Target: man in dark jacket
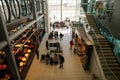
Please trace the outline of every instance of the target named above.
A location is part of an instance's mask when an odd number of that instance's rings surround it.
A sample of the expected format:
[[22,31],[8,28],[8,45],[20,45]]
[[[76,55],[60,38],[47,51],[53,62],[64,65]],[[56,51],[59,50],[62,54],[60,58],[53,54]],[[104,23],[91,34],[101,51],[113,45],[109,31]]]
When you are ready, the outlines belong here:
[[63,35],[60,31],[60,40],[62,40],[63,39]]
[[49,53],[47,53],[46,56],[46,64],[48,64],[49,63],[50,57]]
[[60,68],[63,68],[64,58],[62,55],[59,55],[60,63]]
[[39,51],[37,49],[36,52],[37,59],[39,59]]
[[47,39],[46,44],[47,51],[49,48],[49,43]]

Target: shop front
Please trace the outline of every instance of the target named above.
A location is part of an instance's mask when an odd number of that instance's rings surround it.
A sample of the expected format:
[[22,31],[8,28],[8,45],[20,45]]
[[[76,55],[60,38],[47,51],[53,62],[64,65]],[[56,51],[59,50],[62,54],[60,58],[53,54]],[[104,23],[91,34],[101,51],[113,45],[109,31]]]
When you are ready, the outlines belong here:
[[[93,46],[89,39],[85,36],[87,34],[83,33],[83,29],[81,28],[82,29],[77,29],[75,33],[76,37],[75,35],[75,44],[77,51],[78,56],[80,56],[80,62],[82,63],[84,70],[89,70],[89,66],[92,52],[93,48]],[[82,33],[82,34],[81,35],[81,33]]]

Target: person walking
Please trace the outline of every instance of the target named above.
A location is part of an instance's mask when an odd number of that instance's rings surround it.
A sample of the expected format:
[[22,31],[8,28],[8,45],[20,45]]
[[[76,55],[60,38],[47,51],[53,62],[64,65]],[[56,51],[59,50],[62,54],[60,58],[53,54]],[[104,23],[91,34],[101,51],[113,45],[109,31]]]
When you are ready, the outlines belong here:
[[60,37],[60,40],[62,40],[64,35],[60,32],[60,36],[59,34]]
[[48,51],[49,47],[49,43],[47,39],[46,44],[46,48]]
[[63,68],[64,58],[61,54],[60,56],[59,54],[60,64],[59,68]]
[[77,55],[77,47],[75,46],[73,51],[75,55],[76,53]]
[[73,42],[73,38],[70,42],[70,48],[71,50],[74,43]]
[[40,51],[36,50],[36,56],[38,60],[39,58],[39,52]]

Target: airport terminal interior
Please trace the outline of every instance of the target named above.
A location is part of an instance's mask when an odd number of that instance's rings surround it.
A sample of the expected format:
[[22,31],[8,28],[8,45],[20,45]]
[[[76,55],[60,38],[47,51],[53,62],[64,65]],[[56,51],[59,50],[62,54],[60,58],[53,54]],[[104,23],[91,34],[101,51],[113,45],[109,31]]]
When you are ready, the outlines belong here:
[[120,21],[120,0],[0,0],[0,80],[68,80],[120,80]]

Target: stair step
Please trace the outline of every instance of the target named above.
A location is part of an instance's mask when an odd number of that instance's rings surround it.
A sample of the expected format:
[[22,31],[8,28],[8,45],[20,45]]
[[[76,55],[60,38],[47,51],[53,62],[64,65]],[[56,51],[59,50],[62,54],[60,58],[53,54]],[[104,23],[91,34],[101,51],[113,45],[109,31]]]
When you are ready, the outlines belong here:
[[101,42],[108,42],[108,40],[104,38],[99,38],[98,40]]
[[120,75],[115,74],[117,75],[115,76],[119,79],[117,80],[120,80]]
[[111,63],[113,64],[108,64],[109,67],[119,67],[119,64],[117,63]]
[[116,67],[112,68],[109,68],[109,70],[107,66],[106,68],[103,68],[103,71],[112,71],[112,72],[116,71],[120,71],[120,68],[114,68]]
[[120,71],[120,67],[111,67],[109,68],[113,71]]
[[[113,50],[109,49],[111,50],[101,50],[104,52],[113,52]],[[98,51],[100,51],[99,49]]]
[[107,62],[107,64],[112,63],[117,63],[117,60],[116,59],[112,60],[107,60],[105,61],[101,59],[100,62],[103,63]]
[[[113,55],[115,54],[111,51],[103,51],[106,49],[102,50],[97,49],[97,52],[100,56],[101,54],[101,53],[105,55]],[[106,50],[108,50],[107,48]]]
[[[100,45],[101,42],[104,43],[102,42],[107,43],[109,42],[106,40],[99,40],[99,38],[97,39],[93,38],[93,40],[98,42]],[[110,45],[110,44],[109,43],[109,45]]]
[[[107,65],[111,68],[118,68],[116,67],[120,68],[119,66],[120,66],[117,61],[115,62],[111,64],[112,63],[107,63]],[[103,67],[106,67],[106,65],[104,61],[102,64]],[[107,59],[106,62],[108,61]]]
[[108,56],[106,55],[110,56],[114,56],[114,53],[112,52],[107,52],[97,51],[97,54],[100,56],[105,55],[103,56]]
[[103,55],[107,57],[108,56],[116,56],[114,54],[110,53],[107,54],[106,52],[105,54],[101,55],[103,54],[98,54],[99,56],[103,56]]
[[113,74],[109,75],[107,73],[106,78],[106,80],[118,80],[120,79],[116,76],[111,75]]
[[108,46],[103,46],[105,47],[101,46],[103,47],[96,47],[96,50],[112,50],[113,52],[113,49],[112,48]]
[[[116,75],[120,75],[120,71],[114,71],[113,73]],[[112,73],[108,71],[103,72],[108,75],[109,74],[113,75],[112,74]]]
[[110,42],[105,38],[98,38],[98,39],[101,43],[102,41],[105,42]]
[[111,46],[107,44],[105,45],[99,45],[102,47],[111,47]]
[[[111,58],[112,59],[116,58],[115,59],[117,58],[114,56],[106,56],[104,55],[105,58],[107,59]],[[103,58],[103,55],[98,56],[101,58]]]
[[120,75],[115,74],[117,75],[114,76],[113,74],[105,74],[107,80],[120,80]]
[[[111,60],[115,59],[116,61],[116,57],[111,56],[113,57],[108,56],[110,57],[106,57],[104,56],[106,60],[107,62],[107,60]],[[99,55],[100,60],[103,59],[104,61],[104,59],[101,55],[101,58]]]
[[113,53],[113,51],[111,50],[97,50],[98,53]]
[[112,45],[108,42],[99,42],[101,46],[102,45]]
[[[109,47],[103,47],[105,48],[101,47],[103,51],[104,50],[112,50],[112,48],[108,46]],[[95,48],[98,50],[101,48],[97,47]]]

